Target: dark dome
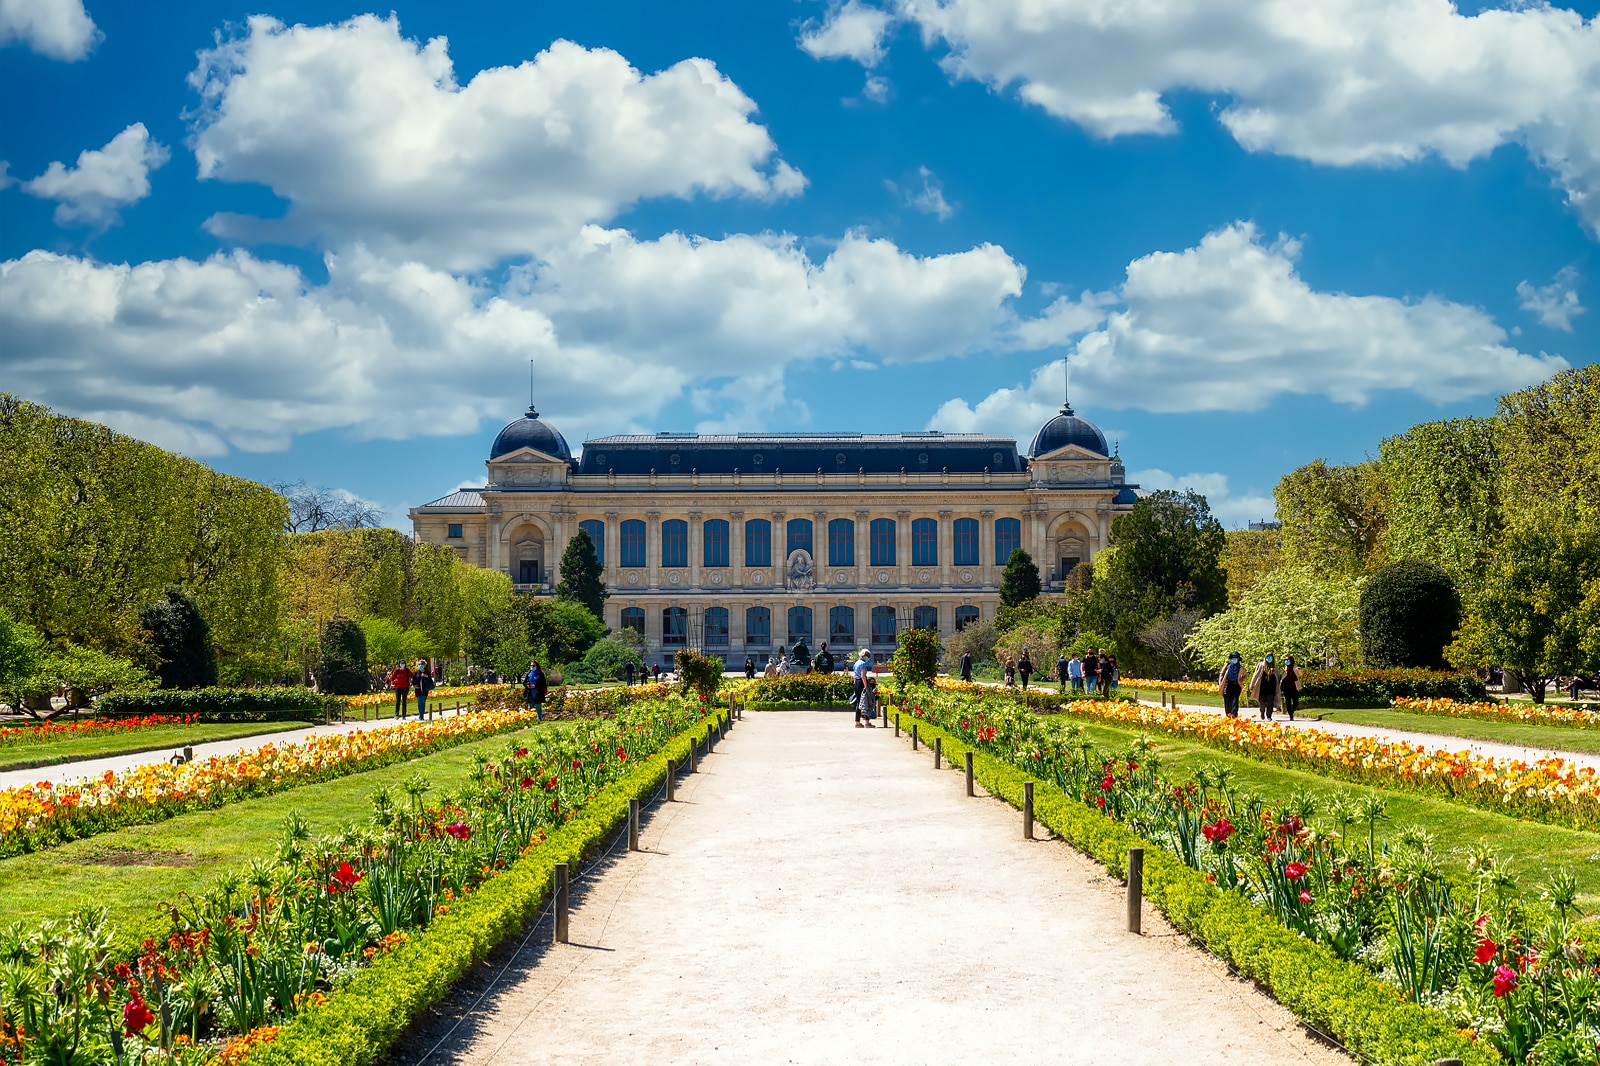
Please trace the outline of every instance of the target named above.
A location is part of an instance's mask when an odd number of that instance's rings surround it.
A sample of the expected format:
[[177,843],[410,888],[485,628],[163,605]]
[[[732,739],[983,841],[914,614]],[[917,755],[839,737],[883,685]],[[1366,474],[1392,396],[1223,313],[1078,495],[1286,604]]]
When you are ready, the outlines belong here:
[[1089,421],[1075,416],[1069,404],[1064,404],[1062,411],[1043,426],[1034,439],[1029,454],[1032,459],[1069,445],[1076,445],[1101,455],[1110,455],[1105,439],[1100,430]]
[[536,410],[531,405],[524,416],[506,425],[496,437],[491,448],[491,460],[525,447],[529,447],[567,461],[571,460],[570,449],[559,431],[540,419]]

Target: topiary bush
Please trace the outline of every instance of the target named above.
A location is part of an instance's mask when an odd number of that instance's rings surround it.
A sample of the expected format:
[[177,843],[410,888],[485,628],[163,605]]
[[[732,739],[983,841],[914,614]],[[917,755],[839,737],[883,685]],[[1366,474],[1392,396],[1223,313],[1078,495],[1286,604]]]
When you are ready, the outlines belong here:
[[361,625],[353,619],[334,617],[325,624],[321,637],[318,666],[316,671],[319,690],[331,695],[357,695],[367,691],[369,681],[366,639]]
[[191,689],[217,685],[217,660],[208,625],[191,596],[178,586],[169,584],[159,599],[143,607],[139,612],[140,625],[148,645],[158,661],[155,671],[163,689]]
[[1481,701],[1488,698],[1484,681],[1474,674],[1413,669],[1394,669],[1345,671],[1307,668],[1300,692],[1308,706],[1336,706],[1386,707],[1397,697],[1429,699],[1447,698],[1465,702]]
[[1425,560],[1410,558],[1386,565],[1372,575],[1361,592],[1359,609],[1361,654],[1366,667],[1445,669],[1444,648],[1450,643],[1461,621],[1461,601],[1452,579],[1443,569]]
[[903,689],[911,685],[931,685],[937,673],[942,651],[937,631],[932,629],[914,628],[901,631],[897,639],[897,647],[888,664],[899,688]]

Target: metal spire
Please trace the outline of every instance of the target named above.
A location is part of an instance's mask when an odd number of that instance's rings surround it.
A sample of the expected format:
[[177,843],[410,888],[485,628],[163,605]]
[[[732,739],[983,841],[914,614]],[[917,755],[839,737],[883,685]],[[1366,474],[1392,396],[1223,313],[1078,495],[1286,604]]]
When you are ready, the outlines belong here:
[[1062,410],[1063,414],[1069,415],[1073,414],[1070,402],[1070,357],[1064,354],[1063,361],[1064,393],[1064,402]]
[[538,417],[534,402],[535,362],[534,357],[530,356],[529,361],[529,404],[527,413],[527,417],[532,418]]

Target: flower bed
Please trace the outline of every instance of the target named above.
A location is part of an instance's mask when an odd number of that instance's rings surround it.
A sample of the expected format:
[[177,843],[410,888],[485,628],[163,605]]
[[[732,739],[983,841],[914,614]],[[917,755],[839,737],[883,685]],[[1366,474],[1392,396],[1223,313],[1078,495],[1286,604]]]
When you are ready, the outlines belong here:
[[[1473,700],[1481,701],[1487,698],[1484,684],[1476,675],[1419,670],[1362,670],[1350,671],[1306,669],[1300,695],[1307,704],[1382,707],[1399,698]],[[1220,694],[1217,682],[1208,679],[1176,681],[1124,677],[1119,683],[1125,688]],[[1247,664],[1245,681],[1252,666]]]
[[[1437,795],[1485,809],[1526,819],[1600,832],[1600,774],[1592,767],[1578,766],[1554,757],[1531,762],[1500,760],[1365,736],[1341,736],[1310,728],[1287,728],[1280,724],[1171,708],[1145,706],[1122,700],[1082,700],[1038,699],[1032,705],[1078,717],[1168,733],[1255,758],[1383,788]],[[947,691],[965,691],[982,701],[1009,704],[1020,698],[1009,692],[941,680],[938,687]]]
[[1585,729],[1600,729],[1600,712],[1556,704],[1537,704],[1517,702],[1462,702],[1450,699],[1416,699],[1401,697],[1392,701],[1395,708],[1414,713],[1444,717],[1476,719],[1491,721],[1514,721],[1532,724],[1566,726]]
[[853,691],[853,676],[848,673],[816,674],[810,673],[736,681],[726,689],[748,707],[789,704],[822,706],[847,704]]
[[321,695],[308,688],[286,686],[254,688],[203,688],[184,690],[160,690],[144,692],[112,693],[100,698],[95,705],[96,715],[103,717],[140,717],[156,714],[194,715],[201,722],[242,721],[314,721],[324,719],[331,705],[337,706],[337,698]]
[[[41,979],[5,1004],[0,1049],[21,1023],[35,1051],[56,1038],[79,1041],[86,1061],[110,1061],[113,1050],[135,1062],[162,1046],[176,1046],[186,1064],[371,1063],[381,1058],[407,1026],[504,938],[521,928],[549,894],[553,863],[574,862],[626,816],[627,800],[648,794],[664,776],[666,757],[681,758],[711,727],[696,705],[675,699],[644,704],[616,719],[584,722],[512,742],[500,757],[481,763],[470,784],[429,807],[415,788],[405,797],[377,791],[373,824],[313,841],[291,816],[276,858],[219,880],[209,892],[172,910],[166,934],[146,941],[137,959],[119,964],[97,949],[113,935],[101,922],[46,923],[38,937],[85,961],[68,973],[71,995],[56,996]],[[55,975],[50,958],[25,963]]]
[[[485,692],[502,692],[510,686],[476,684],[474,685],[448,686],[436,687],[429,692],[427,700],[432,701],[468,696],[475,699]],[[353,696],[338,697],[347,710],[359,710],[367,708],[388,706],[394,703],[394,689],[386,689],[379,691]]]
[[1230,788],[1225,774],[1181,784],[1159,776],[1159,759],[1142,740],[1114,753],[1096,750],[1070,722],[1031,715],[1000,703],[943,693],[915,697],[907,710],[940,736],[953,761],[972,749],[978,778],[990,792],[1020,807],[1024,782],[1035,779],[1035,817],[1123,877],[1129,846],[1145,847],[1144,884],[1147,896],[1179,927],[1268,989],[1301,1018],[1332,1033],[1361,1057],[1383,1064],[1427,1064],[1444,1057],[1480,1064],[1498,1061],[1590,1062],[1600,1030],[1600,969],[1580,944],[1571,876],[1554,875],[1540,903],[1510,891],[1492,859],[1479,859],[1474,889],[1456,892],[1444,877],[1425,835],[1397,833],[1395,846],[1375,843],[1371,829],[1379,810],[1347,805],[1329,812],[1333,824],[1315,826],[1302,799],[1276,804]]
[[26,746],[30,744],[138,731],[152,727],[190,725],[200,720],[198,714],[182,715],[150,715],[139,718],[119,718],[111,719],[93,718],[63,722],[53,721],[25,727],[0,727],[0,747]]

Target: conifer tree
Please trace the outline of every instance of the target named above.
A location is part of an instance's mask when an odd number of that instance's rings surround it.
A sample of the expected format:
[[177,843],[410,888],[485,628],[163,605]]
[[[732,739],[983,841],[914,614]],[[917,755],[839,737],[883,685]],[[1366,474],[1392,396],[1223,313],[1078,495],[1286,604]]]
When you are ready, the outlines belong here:
[[598,618],[603,617],[603,602],[608,597],[602,577],[603,571],[593,542],[587,531],[580,529],[567,545],[560,563],[560,578],[556,591],[558,598],[572,600],[587,608]]
[[1003,570],[999,592],[1002,607],[1012,607],[1035,599],[1040,595],[1041,585],[1039,569],[1028,552],[1020,548],[1013,550]]

